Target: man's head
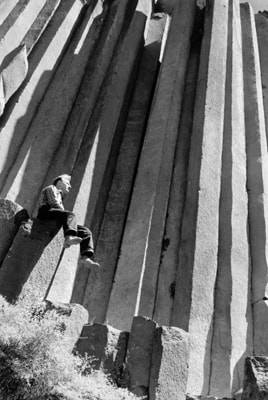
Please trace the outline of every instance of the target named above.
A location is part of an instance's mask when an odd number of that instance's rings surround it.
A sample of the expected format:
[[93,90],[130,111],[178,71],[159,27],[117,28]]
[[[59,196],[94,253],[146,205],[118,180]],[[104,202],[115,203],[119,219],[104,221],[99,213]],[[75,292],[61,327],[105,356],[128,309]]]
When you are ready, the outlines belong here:
[[58,176],[54,179],[53,184],[54,185],[58,188],[57,189],[61,190],[64,195],[68,193],[71,188],[70,182],[72,177],[66,174],[63,174]]

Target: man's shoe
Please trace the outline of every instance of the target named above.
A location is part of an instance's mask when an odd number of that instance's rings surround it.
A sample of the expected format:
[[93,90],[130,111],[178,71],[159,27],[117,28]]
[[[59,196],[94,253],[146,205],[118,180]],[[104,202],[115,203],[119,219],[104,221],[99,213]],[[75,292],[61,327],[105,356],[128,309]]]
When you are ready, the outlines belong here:
[[63,247],[65,248],[69,248],[70,246],[80,244],[82,240],[80,237],[76,236],[66,236],[65,239]]
[[100,268],[100,265],[88,257],[84,257],[86,256],[80,258],[82,259],[79,260],[79,264],[84,266],[89,269],[93,268],[98,269]]

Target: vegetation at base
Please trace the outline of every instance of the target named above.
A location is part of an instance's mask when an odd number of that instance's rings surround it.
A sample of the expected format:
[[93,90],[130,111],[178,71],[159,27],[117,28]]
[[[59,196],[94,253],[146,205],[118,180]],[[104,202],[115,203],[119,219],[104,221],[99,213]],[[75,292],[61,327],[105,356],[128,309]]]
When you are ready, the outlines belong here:
[[104,372],[91,370],[87,376],[82,372],[89,369],[89,361],[72,354],[72,346],[69,339],[64,334],[64,326],[67,317],[59,316],[55,310],[44,311],[44,305],[33,306],[24,299],[13,305],[6,302],[4,298],[0,296],[0,400],[124,400],[133,400],[137,398],[125,389],[115,387],[109,380]]

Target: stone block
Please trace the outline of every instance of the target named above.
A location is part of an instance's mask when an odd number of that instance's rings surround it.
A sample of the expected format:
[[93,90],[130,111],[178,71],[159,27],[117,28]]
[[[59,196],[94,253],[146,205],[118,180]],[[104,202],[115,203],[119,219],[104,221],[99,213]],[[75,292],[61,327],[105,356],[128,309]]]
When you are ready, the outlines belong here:
[[13,240],[21,224],[22,223],[28,220],[29,216],[27,210],[23,209],[20,205],[11,201],[7,199],[0,199],[0,235],[1,239],[0,244],[0,264],[1,264],[12,243]]
[[150,375],[150,381],[149,396],[150,400],[161,400],[165,399],[172,400],[185,400],[188,374],[189,344],[189,334],[179,328],[171,327],[160,327],[156,329],[153,347],[151,372]]
[[83,357],[88,356],[91,360],[91,367],[97,370],[101,368],[106,371],[109,376],[114,377],[115,367],[114,363],[118,352],[118,347],[117,347],[121,332],[119,330],[115,329],[110,326],[102,324],[95,323],[93,324],[86,324],[83,328],[80,337],[77,342],[74,351]]
[[[135,314],[152,317],[155,300],[161,249],[169,194],[169,190],[173,167],[174,152],[180,115],[191,36],[195,12],[195,1],[188,1],[177,2],[173,14],[162,62],[159,73],[140,159],[120,251],[120,255],[107,313],[107,318],[113,325],[125,330],[130,329],[132,319]],[[126,299],[119,311],[118,303],[122,298]]]
[[115,353],[114,364],[113,377],[114,381],[117,385],[119,387],[127,388],[129,383],[129,377],[126,365],[126,360],[128,343],[129,339],[129,332],[123,331],[124,332],[120,332],[119,338],[116,346]]
[[46,310],[55,310],[59,314],[67,317],[64,328],[64,334],[69,338],[70,349],[73,349],[79,338],[82,331],[84,325],[88,323],[88,314],[84,307],[78,304],[72,304],[54,303],[46,300]]
[[20,297],[26,296],[36,300],[43,300],[45,296],[58,264],[58,261],[61,256],[63,240],[63,233],[59,224],[52,221],[42,222],[36,219],[32,219],[20,227],[11,247],[4,260],[0,272],[0,293],[9,301],[13,301]]
[[245,365],[245,374],[243,386],[242,400],[268,400],[268,357],[261,357],[254,356],[256,357],[250,357],[246,358]]
[[128,345],[127,360],[127,369],[129,377],[129,390],[139,397],[148,396],[149,392],[149,387],[152,355],[154,338],[156,327],[156,323],[148,318],[138,316],[133,318]]
[[92,279],[92,275],[88,276],[87,284],[83,294],[83,303],[89,312],[90,316],[99,322],[104,322],[108,305],[119,252],[126,217],[138,160],[141,148],[148,114],[157,73],[162,39],[166,18],[152,19],[149,24],[144,48],[135,85],[135,89],[128,113],[127,120],[119,153],[111,187],[105,209],[105,213],[97,243],[95,257],[101,265],[100,273],[97,281]]
[[189,361],[189,373],[187,385],[187,393],[205,396],[209,394],[209,385],[210,379],[212,330],[214,314],[214,294],[218,262],[219,209],[220,199],[223,131],[224,126],[225,96],[229,2],[225,0],[211,1],[210,7],[206,7],[205,16],[205,22],[196,92],[196,97],[188,171],[186,197],[182,225],[177,272],[175,295],[171,322],[171,326],[176,326],[190,333],[191,341],[191,349]]

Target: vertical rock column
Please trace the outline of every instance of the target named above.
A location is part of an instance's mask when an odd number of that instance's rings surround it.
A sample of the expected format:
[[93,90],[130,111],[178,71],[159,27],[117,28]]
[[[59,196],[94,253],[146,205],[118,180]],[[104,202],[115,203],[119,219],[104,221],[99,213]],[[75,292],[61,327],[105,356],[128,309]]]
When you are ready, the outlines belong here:
[[[178,2],[173,14],[163,59],[148,124],[132,198],[125,228],[120,257],[108,309],[107,318],[115,326],[128,330],[131,324],[133,315],[144,315],[148,317],[152,317],[156,293],[156,286],[169,192],[180,113],[192,30],[195,13],[195,1],[187,1]],[[119,302],[122,306],[118,308]]]
[[166,19],[165,17],[160,19],[152,19],[150,22],[140,66],[135,86],[135,90],[128,115],[123,138],[111,188],[105,210],[105,214],[97,244],[95,257],[101,265],[101,269],[99,277],[97,281],[93,280],[91,274],[89,276],[84,296],[84,305],[87,309],[91,318],[93,318],[98,322],[104,322],[109,300],[110,292],[113,282],[124,226],[136,168],[141,148],[149,110],[151,103],[154,86],[156,79],[158,70],[161,41]]
[[263,99],[259,59],[258,47],[253,10],[249,4],[241,4],[241,11],[244,74],[245,108],[246,138],[247,160],[247,184],[249,207],[249,233],[252,267],[252,296],[254,331],[254,355],[268,355],[268,341],[267,337],[268,321],[268,292],[267,288],[268,234],[268,163],[267,145],[263,104]]
[[187,181],[187,175],[192,128],[196,88],[198,72],[201,41],[200,28],[203,21],[201,10],[197,12],[194,31],[192,41],[194,43],[191,49],[189,60],[180,124],[178,132],[178,139],[176,147],[176,153],[170,193],[165,230],[165,235],[163,240],[156,301],[153,318],[158,324],[166,326],[170,325],[174,295],[176,272],[178,261],[178,249],[180,241],[181,227],[186,189]]
[[238,0],[230,1],[227,71],[222,162],[222,172],[220,204],[218,270],[215,293],[215,308],[211,362],[211,374],[209,395],[217,397],[232,397],[233,393],[242,389],[245,357],[252,354],[253,342],[250,281],[251,275],[248,238],[247,232],[248,206],[246,187],[246,155],[244,109],[243,71],[241,25],[240,18],[240,10]]
[[196,98],[188,174],[188,182],[182,229],[176,285],[176,290],[171,325],[179,327],[190,332],[190,348],[189,375],[187,392],[196,395],[207,395],[209,390],[210,365],[211,361],[210,357],[214,306],[214,291],[217,269],[218,238],[219,222],[219,205],[221,174],[221,160],[224,114],[227,43],[228,19],[228,0],[223,0],[207,3],[205,21],[205,28],[202,46]]

